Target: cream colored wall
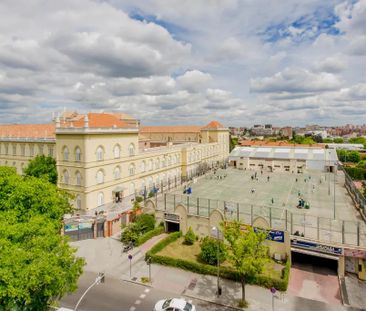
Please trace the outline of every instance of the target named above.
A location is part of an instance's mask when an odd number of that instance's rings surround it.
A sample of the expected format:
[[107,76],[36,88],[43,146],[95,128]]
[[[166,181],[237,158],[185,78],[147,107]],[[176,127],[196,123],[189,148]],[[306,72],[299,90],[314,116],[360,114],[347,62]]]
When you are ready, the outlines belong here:
[[[53,156],[55,156],[55,143],[51,142],[38,142],[36,141],[32,142],[10,141],[0,141],[0,166],[6,166],[15,167],[18,174],[23,174],[23,169],[27,166],[29,161],[39,155],[43,154],[47,156],[49,153],[49,148],[53,148]],[[32,145],[34,148],[34,153],[32,157],[30,154],[30,148]],[[8,154],[5,154],[5,147],[6,143],[8,146]],[[21,146],[25,146],[25,152],[23,157],[22,150]],[[14,156],[13,149],[14,144],[17,150]]]
[[153,141],[166,141],[179,142],[198,142],[200,138],[200,133],[176,133],[172,132],[152,133],[145,132],[144,131],[143,136],[152,140]]
[[285,172],[287,167],[289,172],[297,172],[298,167],[305,167],[305,161],[299,160],[268,160],[264,159],[248,158],[244,157],[243,159],[238,158],[237,163],[237,167],[241,169],[245,168],[251,170],[261,170],[260,165],[263,165],[263,170],[266,171],[268,170],[267,166],[271,166],[274,171],[281,172]]

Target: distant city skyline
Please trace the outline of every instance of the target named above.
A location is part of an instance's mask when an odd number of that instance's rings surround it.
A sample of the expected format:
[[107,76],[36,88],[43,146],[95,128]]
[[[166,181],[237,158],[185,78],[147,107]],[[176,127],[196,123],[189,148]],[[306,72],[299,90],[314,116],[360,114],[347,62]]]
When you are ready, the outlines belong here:
[[19,0],[14,2],[8,0],[0,2],[0,123],[44,123],[51,119],[52,112],[64,109],[82,112],[97,111],[121,111],[140,119],[144,125],[205,124],[214,118],[227,126],[247,126],[258,123],[271,123],[277,126],[303,126],[310,123],[331,126],[340,126],[348,123],[363,124],[366,117],[366,0],[352,1],[287,0],[279,1],[262,0],[250,2],[235,0],[209,1],[200,0],[182,1],[144,0],[139,1],[123,0],[94,1],[90,0],[52,2]]

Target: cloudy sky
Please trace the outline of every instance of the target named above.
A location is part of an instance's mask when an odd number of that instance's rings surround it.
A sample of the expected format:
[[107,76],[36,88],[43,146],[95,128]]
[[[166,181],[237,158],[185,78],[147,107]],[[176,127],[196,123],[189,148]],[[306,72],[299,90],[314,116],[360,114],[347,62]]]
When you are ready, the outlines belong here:
[[144,124],[203,124],[213,119],[221,120],[225,125],[243,126],[269,122],[276,125],[302,125],[312,123],[331,125],[350,123],[361,124],[366,122],[366,0],[354,1],[298,0],[114,0],[62,0],[0,0],[0,123],[49,122],[54,111],[70,110],[87,111],[122,111],[141,119]]

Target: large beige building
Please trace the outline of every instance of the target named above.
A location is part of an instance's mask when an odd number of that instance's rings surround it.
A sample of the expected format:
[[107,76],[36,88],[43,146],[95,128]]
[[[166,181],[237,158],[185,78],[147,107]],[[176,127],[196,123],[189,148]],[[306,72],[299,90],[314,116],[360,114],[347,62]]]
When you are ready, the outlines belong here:
[[56,159],[57,165],[59,186],[75,194],[75,207],[84,210],[91,210],[106,207],[117,202],[129,200],[136,195],[164,185],[178,183],[183,179],[188,179],[210,167],[217,165],[225,161],[229,154],[229,130],[218,122],[214,121],[205,126],[164,126],[140,127],[138,121],[124,114],[106,113],[90,113],[86,114],[70,113],[64,113],[60,117],[56,117],[51,124],[13,125],[0,125],[0,165],[12,166],[16,168],[18,173],[22,173],[28,161],[37,155],[49,155]]

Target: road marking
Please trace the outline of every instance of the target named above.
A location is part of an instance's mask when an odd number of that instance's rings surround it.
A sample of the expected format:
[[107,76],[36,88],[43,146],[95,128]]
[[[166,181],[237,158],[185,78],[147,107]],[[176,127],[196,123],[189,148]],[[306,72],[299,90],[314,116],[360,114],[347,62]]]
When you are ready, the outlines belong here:
[[142,299],[146,297],[146,294],[142,294],[138,297]]
[[145,293],[149,293],[150,292],[150,288],[149,290],[148,288],[144,290]]
[[139,305],[141,302],[141,300],[136,300],[135,303],[137,305]]
[[136,309],[136,307],[135,306],[131,306],[129,310],[130,311],[135,311]]

